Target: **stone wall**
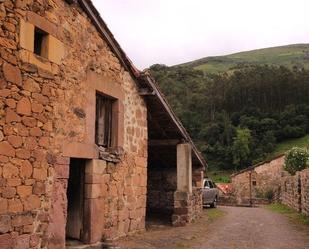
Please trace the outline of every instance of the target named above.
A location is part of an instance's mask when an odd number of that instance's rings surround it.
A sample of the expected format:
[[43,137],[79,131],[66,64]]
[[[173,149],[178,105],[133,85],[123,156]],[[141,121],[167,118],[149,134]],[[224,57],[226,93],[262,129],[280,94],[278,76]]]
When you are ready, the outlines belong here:
[[[128,72],[123,67],[82,10],[77,6],[71,7],[63,0],[31,1],[14,1],[6,0],[0,2],[0,24],[2,28],[0,32],[0,108],[0,237],[0,248],[64,248],[67,199],[66,192],[70,158],[84,158],[88,160],[98,159],[99,153],[94,141],[95,91],[106,93],[119,99],[117,144],[122,150],[121,162],[117,164],[103,162],[99,173],[94,172],[86,183],[87,196],[85,204],[91,223],[88,228],[92,231],[87,240],[93,242],[102,238],[113,238],[144,229],[144,222],[146,201],[147,129],[147,112],[145,103],[138,93],[137,87]],[[48,42],[50,51],[45,57],[35,55],[31,47],[35,25],[49,34]],[[103,215],[94,216],[97,211]],[[59,55],[56,59],[53,54]]]
[[172,169],[154,169],[148,168],[147,189],[147,211],[161,212],[169,214],[173,213],[174,205],[174,193],[177,188],[177,182],[176,169],[170,168]]
[[305,169],[304,171],[298,172],[294,176],[288,175],[282,178],[281,186],[280,201],[284,204],[290,207],[299,212],[301,212],[307,215],[309,215],[309,169]]
[[[254,199],[265,198],[272,193],[274,195],[274,199],[278,199],[278,189],[280,185],[281,178],[284,174],[283,166],[284,164],[284,156],[279,156],[279,157],[252,167],[252,168],[239,173],[232,176],[232,184],[234,191],[234,195],[237,201],[237,204],[246,204],[250,198],[250,183],[251,185],[251,197]],[[250,180],[250,174],[251,176],[251,183]]]
[[183,226],[187,223],[189,223],[198,218],[201,214],[203,208],[202,201],[202,189],[200,188],[192,188],[192,193],[176,191],[174,195],[174,212],[172,216],[172,222],[173,226]]

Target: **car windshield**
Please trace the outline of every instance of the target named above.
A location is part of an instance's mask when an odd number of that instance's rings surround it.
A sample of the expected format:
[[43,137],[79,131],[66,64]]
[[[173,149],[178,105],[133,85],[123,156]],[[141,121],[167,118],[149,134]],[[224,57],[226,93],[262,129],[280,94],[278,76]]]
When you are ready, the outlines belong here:
[[204,188],[209,187],[209,184],[207,180],[204,182]]

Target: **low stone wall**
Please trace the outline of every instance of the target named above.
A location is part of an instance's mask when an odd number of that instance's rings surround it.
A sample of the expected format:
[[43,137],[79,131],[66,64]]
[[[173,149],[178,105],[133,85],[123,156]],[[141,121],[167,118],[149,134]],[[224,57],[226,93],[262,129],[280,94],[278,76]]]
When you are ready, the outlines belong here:
[[202,189],[200,188],[193,188],[192,193],[182,192],[176,191],[174,195],[174,213],[172,216],[172,222],[173,226],[183,226],[187,223],[189,223],[200,216],[203,208],[202,201]]
[[280,190],[281,190],[280,195],[280,202],[299,212],[309,215],[309,169],[304,170],[295,174],[297,175],[293,176],[289,175],[282,178]]

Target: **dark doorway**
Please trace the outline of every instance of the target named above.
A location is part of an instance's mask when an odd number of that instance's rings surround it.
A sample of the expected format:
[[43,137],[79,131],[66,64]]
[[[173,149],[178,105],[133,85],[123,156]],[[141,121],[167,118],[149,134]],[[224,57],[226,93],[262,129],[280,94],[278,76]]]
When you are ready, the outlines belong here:
[[80,240],[82,239],[83,228],[84,200],[84,188],[85,166],[85,160],[79,159],[71,159],[69,176],[67,194],[67,198],[68,202],[67,207],[67,213],[66,236],[67,239]]

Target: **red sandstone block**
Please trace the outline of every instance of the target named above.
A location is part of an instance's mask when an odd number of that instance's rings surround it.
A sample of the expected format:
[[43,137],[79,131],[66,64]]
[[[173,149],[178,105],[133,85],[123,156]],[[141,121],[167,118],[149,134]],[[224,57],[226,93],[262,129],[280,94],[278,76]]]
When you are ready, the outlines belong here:
[[[61,179],[68,179],[69,177],[69,165],[65,164],[55,164],[54,166],[56,177],[56,178]],[[87,183],[89,183],[88,181]]]
[[13,147],[18,148],[22,145],[23,142],[22,137],[18,136],[17,136],[12,135],[8,137],[8,141]]
[[20,123],[16,123],[18,124],[15,124],[13,128],[17,135],[21,136],[25,136],[25,137],[29,135],[29,131],[28,131],[27,127],[26,127],[22,124]]
[[23,210],[23,206],[20,200],[21,199],[11,199],[13,200],[9,200],[8,203],[8,211],[11,213],[15,213],[22,212]]
[[16,110],[18,114],[29,116],[31,115],[31,103],[29,99],[25,97],[24,97],[20,99],[17,104]]
[[13,187],[7,187],[3,189],[2,193],[2,197],[7,198],[14,198],[14,197],[16,193],[16,189]]
[[0,89],[0,96],[3,97],[8,97],[11,93],[12,92],[8,89]]
[[33,112],[36,113],[42,113],[44,109],[44,106],[41,104],[36,103],[32,103],[32,106],[31,107]]
[[30,235],[24,234],[25,235],[18,236],[16,240],[16,244],[14,248],[15,249],[29,249]]
[[32,151],[30,150],[35,150],[38,146],[37,139],[34,137],[27,137],[25,140],[24,145],[25,149]]
[[16,155],[18,158],[25,159],[29,159],[31,155],[29,150],[23,149],[17,149],[16,151]]
[[45,194],[46,188],[44,183],[40,182],[36,182],[33,186],[33,194],[40,195]]
[[33,168],[30,162],[28,161],[23,161],[23,162],[20,168],[20,173],[19,173],[21,178],[30,178],[32,174],[33,170]]
[[39,140],[39,145],[45,148],[48,148],[49,146],[49,138],[47,137],[41,137]]
[[17,189],[17,194],[22,198],[26,197],[32,194],[32,186],[18,186]]
[[2,141],[4,142],[0,142],[0,155],[2,155],[10,157],[14,157],[15,155],[15,151],[13,147],[6,141]]
[[28,225],[31,225],[33,223],[33,219],[31,214],[20,214],[22,215],[17,215],[12,218],[12,226],[17,227]]
[[33,173],[33,177],[34,179],[43,181],[47,179],[47,169],[41,168],[34,168]]
[[9,161],[9,158],[6,156],[0,155],[0,163],[5,163]]
[[41,207],[41,202],[40,198],[36,195],[31,195],[25,199],[24,202],[24,210],[27,211],[32,211]]
[[30,129],[30,135],[36,137],[41,137],[42,135],[42,130],[38,127],[34,127]]
[[4,63],[3,65],[3,69],[4,77],[7,81],[11,82],[19,86],[23,85],[22,84],[22,80],[21,73],[19,68],[8,63]]
[[65,165],[69,165],[70,163],[70,159],[69,157],[57,156],[56,159],[56,163],[58,164]]
[[16,106],[16,101],[13,99],[6,99],[6,105],[11,108],[14,109]]
[[18,176],[18,168],[12,164],[10,163],[8,163],[4,165],[2,174],[4,178],[8,179],[12,178],[16,178],[14,177]]
[[0,214],[4,214],[7,213],[8,207],[8,203],[7,199],[0,198]]
[[13,244],[13,240],[10,234],[2,234],[4,235],[0,235],[0,248],[3,249],[12,249]]
[[35,118],[29,117],[23,117],[22,120],[22,122],[25,126],[30,127],[35,127],[37,124],[37,120]]
[[7,179],[7,185],[11,187],[15,187],[21,185],[21,179]]

